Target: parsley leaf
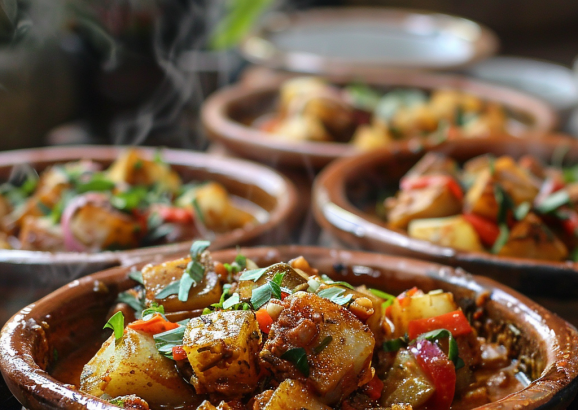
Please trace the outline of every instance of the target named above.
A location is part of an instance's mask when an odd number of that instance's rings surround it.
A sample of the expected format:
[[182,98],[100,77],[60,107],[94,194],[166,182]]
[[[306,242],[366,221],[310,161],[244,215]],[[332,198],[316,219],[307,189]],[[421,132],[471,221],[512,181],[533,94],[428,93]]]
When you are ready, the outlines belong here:
[[180,284],[181,280],[178,280],[171,283],[166,287],[160,291],[155,295],[155,299],[164,299],[171,295],[178,294],[179,292]]
[[186,327],[181,325],[177,328],[161,333],[153,335],[156,347],[160,354],[174,361],[172,354],[172,348],[176,346],[182,346],[184,334]]
[[192,259],[194,260],[198,260],[198,259],[202,253],[203,252],[210,246],[210,241],[202,240],[198,241],[194,241],[190,249],[190,254]]
[[127,291],[119,294],[116,300],[120,303],[124,303],[131,307],[136,312],[138,317],[138,312],[141,312],[145,307],[144,301],[137,298],[133,292]]
[[119,311],[112,316],[107,322],[104,326],[103,329],[109,328],[113,330],[115,338],[115,341],[117,341],[123,337],[124,331],[124,317],[123,312]]
[[240,303],[240,298],[238,293],[234,293],[234,294],[222,303],[223,310],[224,309],[228,309],[234,307],[235,305]]
[[128,276],[131,279],[142,285],[144,285],[143,275],[141,271],[131,271]]
[[345,287],[350,289],[355,290],[355,288],[351,285],[348,283],[344,281],[335,281],[330,278],[330,277],[324,274],[321,277],[324,282],[325,283],[331,285],[336,285]]
[[265,267],[267,268],[263,268],[250,270],[243,272],[239,279],[240,280],[251,280],[255,282],[257,282],[269,268],[270,267]]
[[276,273],[273,279],[265,284],[252,290],[252,294],[250,302],[255,310],[257,310],[268,302],[272,298],[281,299],[281,293],[282,291],[280,285],[282,281],[285,274],[283,273]]
[[164,306],[160,305],[155,302],[153,302],[150,307],[147,308],[142,311],[142,315],[140,316],[144,317],[148,315],[154,315],[155,313],[159,313],[162,315],[166,314],[165,313]]
[[318,296],[329,299],[331,301],[339,305],[345,305],[350,302],[352,298],[351,294],[344,296],[342,296],[345,290],[337,287],[331,287],[320,290],[317,294]]

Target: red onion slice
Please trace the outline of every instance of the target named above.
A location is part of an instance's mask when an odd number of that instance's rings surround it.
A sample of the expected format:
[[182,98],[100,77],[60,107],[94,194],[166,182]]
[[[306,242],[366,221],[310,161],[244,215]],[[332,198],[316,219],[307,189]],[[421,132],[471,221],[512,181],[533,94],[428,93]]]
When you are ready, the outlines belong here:
[[62,213],[61,222],[61,226],[63,234],[65,250],[72,252],[87,252],[89,251],[88,247],[76,239],[71,229],[71,222],[78,209],[90,203],[99,206],[107,205],[110,203],[108,196],[102,193],[91,192],[77,196],[70,201]]

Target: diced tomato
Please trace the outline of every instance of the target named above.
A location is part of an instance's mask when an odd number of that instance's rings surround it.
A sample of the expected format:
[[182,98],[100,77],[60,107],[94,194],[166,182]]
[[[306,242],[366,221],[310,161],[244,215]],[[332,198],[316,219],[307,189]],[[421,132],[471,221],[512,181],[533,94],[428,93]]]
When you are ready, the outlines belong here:
[[261,307],[255,314],[260,328],[263,333],[267,333],[267,335],[270,331],[272,323],[273,325],[273,320],[267,311],[266,307]]
[[288,294],[290,293],[284,292],[282,291],[281,294],[281,300],[283,300],[290,295]]
[[471,326],[461,310],[456,310],[456,311],[429,318],[411,320],[408,325],[408,335],[411,340],[415,339],[421,334],[440,329],[446,329],[450,331],[454,337],[469,334],[472,330]]
[[397,296],[398,301],[399,301],[401,306],[407,306],[410,302],[410,297],[416,294],[419,290],[418,288],[414,286],[414,287],[404,292]]
[[435,392],[431,399],[428,402],[428,408],[434,408],[437,410],[445,410],[449,409],[453,400],[455,392],[456,376],[455,367],[442,350],[434,343],[427,340],[420,340],[410,347],[410,352],[415,356],[418,363],[434,384]]
[[177,328],[180,326],[176,323],[171,322],[167,320],[160,314],[156,312],[153,317],[148,320],[138,320],[129,324],[127,327],[153,335]]
[[182,208],[165,205],[156,205],[155,209],[163,220],[163,221],[168,222],[179,223],[184,224],[193,222],[194,216],[192,209]]
[[402,178],[400,182],[400,188],[403,190],[409,190],[422,188],[439,185],[446,185],[448,188],[456,198],[462,200],[463,198],[463,192],[461,187],[457,181],[450,176],[444,175],[423,175],[425,176],[407,177]]
[[574,236],[578,236],[578,214],[577,212],[567,208],[562,208],[564,209],[560,209],[559,213],[564,217],[561,221],[563,227],[565,231],[568,235]]
[[363,387],[363,392],[369,397],[373,400],[378,400],[381,396],[384,384],[379,378],[378,378],[376,374],[371,381],[364,386]]
[[184,346],[174,346],[172,349],[172,354],[175,361],[187,360],[187,355],[183,347]]
[[463,214],[464,219],[471,224],[474,229],[478,234],[483,244],[490,247],[494,244],[498,237],[500,232],[498,225],[492,221],[477,215],[468,213]]

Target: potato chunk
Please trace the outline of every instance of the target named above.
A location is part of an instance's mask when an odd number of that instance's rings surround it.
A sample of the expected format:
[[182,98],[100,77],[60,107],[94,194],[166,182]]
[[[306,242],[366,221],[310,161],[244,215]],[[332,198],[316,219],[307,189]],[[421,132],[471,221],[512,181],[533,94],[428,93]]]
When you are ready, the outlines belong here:
[[19,240],[21,244],[21,249],[24,250],[43,251],[54,252],[65,251],[63,240],[62,230],[59,225],[55,225],[47,218],[40,218],[31,216],[27,216],[23,221],[20,233],[19,234]]
[[[293,379],[305,382],[319,396],[321,401],[327,404],[335,403],[355,390],[358,386],[368,382],[372,378],[371,363],[375,341],[370,329],[345,308],[314,294],[303,292],[297,292],[284,300],[284,308],[277,321],[273,324],[267,340],[260,355],[261,363],[272,371],[278,380]],[[287,351],[294,348],[305,348],[310,374],[306,378],[292,363],[280,357]],[[333,340],[322,350],[315,355],[314,349],[330,335]]]
[[407,331],[409,322],[412,320],[432,317],[455,311],[458,307],[454,300],[452,293],[428,293],[428,294],[403,298],[402,301],[396,298],[393,303],[391,309],[391,315],[394,326],[394,332],[393,337],[402,337]]
[[282,382],[274,392],[266,406],[265,405],[264,410],[292,410],[296,409],[319,410],[331,410],[331,408],[320,402],[318,398],[308,390],[304,382],[289,379]]
[[183,302],[179,301],[177,295],[173,295],[161,300],[155,299],[155,295],[165,288],[171,283],[181,278],[191,258],[186,258],[170,261],[157,265],[148,265],[144,267],[142,271],[144,284],[146,292],[146,299],[147,305],[156,302],[164,306],[165,312],[174,312],[201,309],[219,301],[222,293],[222,287],[217,274],[214,271],[213,264],[208,252],[201,255],[201,262],[205,268],[205,274],[203,279],[200,284],[191,287],[187,301]]
[[80,390],[98,397],[104,394],[114,397],[136,394],[150,404],[157,405],[181,405],[193,403],[194,391],[182,378],[175,369],[174,362],[163,356],[157,351],[153,337],[145,333],[126,328],[123,338],[116,342],[113,335],[105,342],[95,356],[84,366],[80,379]]
[[429,152],[422,157],[406,174],[405,177],[413,177],[427,175],[445,175],[456,176],[459,168],[457,162],[453,159],[444,154],[435,152]]
[[184,348],[194,372],[191,382],[198,394],[209,393],[219,393],[228,397],[237,397],[253,391],[257,385],[259,369],[257,357],[261,342],[261,334],[254,313],[250,311],[218,311],[192,320],[188,323],[183,340]]
[[394,228],[401,229],[406,229],[411,220],[417,219],[443,217],[454,215],[460,212],[462,205],[460,200],[455,196],[447,185],[435,185],[424,188],[399,191],[397,198],[388,198],[385,203],[389,225]]
[[435,392],[435,388],[431,382],[421,369],[413,355],[405,349],[400,349],[397,354],[394,362],[384,379],[384,386],[382,391],[381,402],[382,405],[388,407],[398,403],[409,403],[413,408],[423,406]]
[[281,286],[293,291],[296,288],[307,283],[308,278],[294,269],[289,265],[285,263],[278,263],[269,267],[261,277],[257,281],[249,280],[243,280],[239,281],[238,292],[241,300],[250,300],[252,294],[252,290],[255,288],[263,285],[274,278],[275,274],[280,273],[284,274]]
[[413,238],[425,240],[442,246],[446,246],[466,251],[482,251],[483,249],[478,235],[470,223],[465,220],[462,216],[455,216],[453,217],[422,219],[418,219],[411,221],[408,227],[408,235]]
[[506,243],[499,252],[499,255],[506,256],[557,261],[565,260],[568,256],[568,249],[535,214],[529,213],[525,218],[513,227]]

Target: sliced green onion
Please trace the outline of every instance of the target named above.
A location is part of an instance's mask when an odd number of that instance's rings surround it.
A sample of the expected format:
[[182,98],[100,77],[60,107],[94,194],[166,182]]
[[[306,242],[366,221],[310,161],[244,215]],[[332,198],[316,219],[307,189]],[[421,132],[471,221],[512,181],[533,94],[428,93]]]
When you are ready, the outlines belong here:
[[300,348],[295,348],[287,350],[286,352],[281,355],[281,359],[287,360],[294,364],[297,369],[306,377],[308,377],[310,373],[308,360],[307,359],[307,355],[305,349],[298,347]]

